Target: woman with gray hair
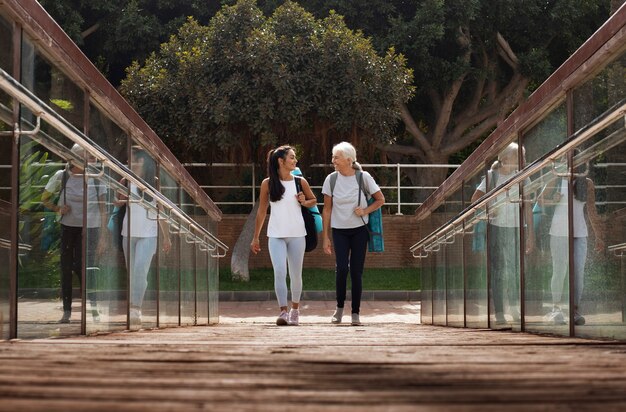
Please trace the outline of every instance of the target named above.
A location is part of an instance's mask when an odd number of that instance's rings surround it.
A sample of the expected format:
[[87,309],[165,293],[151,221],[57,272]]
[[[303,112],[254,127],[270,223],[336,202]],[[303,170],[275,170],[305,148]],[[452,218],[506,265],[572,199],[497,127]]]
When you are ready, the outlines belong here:
[[[64,169],[59,170],[51,177],[46,185],[41,198],[43,205],[60,215],[61,233],[60,259],[61,273],[61,293],[63,308],[63,316],[58,323],[70,323],[72,308],[72,285],[73,273],[81,282],[83,261],[82,250],[83,228],[83,214],[86,214],[87,270],[87,281],[91,286],[95,281],[94,275],[96,255],[101,255],[106,247],[105,238],[102,234],[100,228],[106,226],[105,197],[107,188],[91,177],[87,178],[87,187],[86,200],[87,210],[84,211],[84,161],[86,154],[84,148],[75,143],[71,149],[74,158],[70,159]],[[90,301],[92,317],[95,322],[100,321],[94,291],[87,294]],[[59,199],[56,205],[52,200],[58,193]],[[94,157],[88,156],[88,161],[93,161]]]
[[[322,187],[322,192],[324,196],[323,221],[323,249],[326,254],[332,254],[332,244],[335,249],[336,267],[336,295],[337,305],[331,321],[336,324],[341,323],[346,296],[347,280],[348,273],[350,273],[352,292],[351,325],[360,325],[360,305],[362,290],[362,278],[369,236],[368,230],[366,226],[369,214],[384,205],[385,201],[383,194],[373,178],[368,172],[363,171],[361,165],[357,162],[356,151],[353,145],[347,142],[341,142],[332,148],[332,161],[335,171],[327,176]],[[370,193],[374,200],[369,206],[365,193]],[[332,243],[330,239],[332,230]]]

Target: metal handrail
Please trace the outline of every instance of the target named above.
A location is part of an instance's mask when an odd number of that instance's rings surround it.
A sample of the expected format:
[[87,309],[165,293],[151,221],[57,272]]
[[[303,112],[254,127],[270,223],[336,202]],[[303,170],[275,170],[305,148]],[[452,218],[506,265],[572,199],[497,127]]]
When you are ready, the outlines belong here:
[[[593,137],[600,131],[620,120],[624,120],[622,127],[603,139],[602,141],[612,140],[606,144],[614,146],[626,139],[626,102],[622,101],[607,111],[593,123],[573,135],[569,139],[526,167],[509,179],[484,195],[474,203],[470,205],[452,218],[444,225],[413,245],[408,249],[413,253],[420,248],[426,251],[426,244],[441,237],[446,232],[480,209],[485,207],[493,199],[513,186],[522,182],[568,152],[573,148]],[[598,149],[588,148],[576,157],[578,161],[588,160]]]
[[[151,186],[77,129],[31,92],[0,68],[0,89],[1,89],[24,105],[32,112],[37,114],[38,123],[42,118],[58,131],[75,143],[79,144],[90,154],[114,171],[136,185],[142,193],[146,193],[166,208],[171,210],[180,220],[185,222],[196,231],[225,252],[229,250],[227,246],[204,228],[198,224],[169,199]],[[61,145],[60,143],[51,138],[42,143],[54,142],[53,144]],[[31,136],[37,140],[37,133]]]

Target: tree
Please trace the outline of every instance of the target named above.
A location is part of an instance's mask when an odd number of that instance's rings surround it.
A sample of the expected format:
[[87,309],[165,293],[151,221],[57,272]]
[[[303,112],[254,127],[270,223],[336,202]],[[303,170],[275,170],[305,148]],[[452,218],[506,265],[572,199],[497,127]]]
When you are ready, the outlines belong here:
[[113,0],[101,1],[79,0],[40,0],[41,4],[46,10],[99,69],[114,85],[118,85],[125,74],[125,69],[134,60],[142,61],[183,24],[189,15],[193,15],[195,19],[201,22],[206,22],[221,8],[221,2],[201,0]]
[[262,162],[268,148],[285,141],[302,146],[306,159],[327,158],[331,142],[343,139],[384,144],[392,139],[394,129],[400,117],[400,105],[407,102],[412,92],[412,72],[405,67],[405,59],[391,48],[382,56],[378,55],[369,40],[347,28],[341,17],[333,13],[322,20],[317,20],[294,2],[287,1],[267,19],[252,0],[244,0],[223,8],[205,27],[191,18],[158,52],[151,55],[143,66],[136,62],[128,69],[128,76],[122,83],[121,91],[155,130],[179,156],[211,159]]
[[[286,141],[303,147],[304,161],[328,156],[330,143],[344,139],[381,144],[389,142],[400,116],[399,105],[407,102],[412,92],[411,71],[406,68],[404,58],[391,48],[382,56],[378,55],[369,40],[347,28],[341,17],[333,13],[319,21],[295,3],[287,1],[266,18],[253,0],[241,0],[232,6],[224,7],[205,27],[190,18],[173,38],[148,58],[144,67],[135,62],[129,69],[120,89],[144,118],[178,155],[208,158],[212,161],[229,160],[262,162],[268,149]],[[249,241],[242,240],[254,229],[249,223],[234,248],[231,266],[235,278],[248,279]]]
[[[416,82],[416,96],[401,109],[405,131],[399,131],[394,141],[379,145],[395,163],[447,163],[452,156],[474,145],[491,131],[536,87],[584,42],[608,17],[609,0],[535,0],[529,1],[507,0],[469,0],[461,2],[453,0],[425,0],[410,2],[399,0],[373,0],[364,8],[360,0],[306,0],[307,9],[318,15],[331,8],[344,16],[349,27],[358,28],[373,39],[373,44],[381,51],[392,45],[407,57],[409,67],[413,69]],[[446,169],[440,169],[433,174],[415,173],[411,176],[413,184],[438,185],[445,177]]]

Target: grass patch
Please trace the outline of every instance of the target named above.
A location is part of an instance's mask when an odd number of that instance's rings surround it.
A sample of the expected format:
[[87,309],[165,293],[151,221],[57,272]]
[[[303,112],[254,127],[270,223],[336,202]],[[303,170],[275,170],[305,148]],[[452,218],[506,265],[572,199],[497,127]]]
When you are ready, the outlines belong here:
[[[363,278],[363,290],[420,290],[421,284],[418,268],[386,268],[382,269],[374,268],[370,269],[366,268]],[[267,291],[274,290],[274,278],[272,269],[260,269],[250,270],[250,282],[233,281],[230,270],[224,268],[220,270],[220,290],[227,291]],[[334,270],[305,268],[303,272],[303,289],[308,291],[319,290],[335,290],[335,275]]]

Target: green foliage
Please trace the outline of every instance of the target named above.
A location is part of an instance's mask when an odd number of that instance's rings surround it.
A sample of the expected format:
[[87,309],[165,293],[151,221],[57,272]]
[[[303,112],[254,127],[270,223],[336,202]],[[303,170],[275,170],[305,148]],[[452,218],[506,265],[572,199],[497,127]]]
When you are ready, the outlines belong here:
[[319,21],[295,3],[287,1],[266,19],[253,0],[241,0],[233,6],[225,7],[204,27],[191,17],[175,35],[147,60],[144,66],[134,63],[128,70],[128,74],[120,89],[165,141],[180,154],[189,152],[218,161],[224,152],[236,154],[239,161],[259,160],[264,157],[267,147],[286,141],[304,146],[308,156],[319,145],[326,146],[329,133],[338,138],[345,138],[355,132],[373,142],[388,142],[399,118],[398,104],[408,100],[412,92],[412,75],[403,56],[390,49],[382,57],[377,54],[370,41],[360,33],[349,30],[340,16],[333,13]]

